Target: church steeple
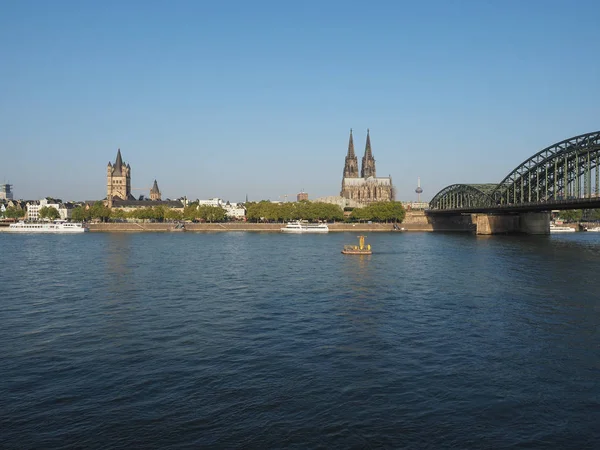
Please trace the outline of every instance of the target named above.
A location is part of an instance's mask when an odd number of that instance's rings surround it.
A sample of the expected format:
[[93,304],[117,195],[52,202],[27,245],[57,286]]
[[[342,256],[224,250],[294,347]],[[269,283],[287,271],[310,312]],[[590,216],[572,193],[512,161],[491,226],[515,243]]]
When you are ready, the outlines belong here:
[[365,148],[365,153],[362,160],[361,177],[365,178],[372,177],[376,177],[376,173],[375,160],[372,153],[370,138],[369,129],[367,131],[366,145]]
[[122,169],[123,163],[121,153],[119,148],[118,150],[117,156],[113,167],[113,175],[118,176],[122,175]]
[[156,179],[155,178],[153,186],[150,191],[150,199],[153,200],[161,200],[161,193],[158,187]]
[[119,147],[115,163],[114,165],[120,167],[123,165],[121,153]]
[[358,178],[358,162],[357,158],[355,154],[353,140],[352,130],[351,128],[350,133],[347,155],[345,159],[344,178]]

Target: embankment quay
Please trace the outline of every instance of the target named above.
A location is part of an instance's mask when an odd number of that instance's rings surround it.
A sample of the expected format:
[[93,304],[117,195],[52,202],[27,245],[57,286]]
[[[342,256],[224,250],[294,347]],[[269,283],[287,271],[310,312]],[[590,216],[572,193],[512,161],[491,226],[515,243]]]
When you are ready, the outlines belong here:
[[[260,223],[238,222],[226,222],[224,223],[185,223],[185,229],[189,232],[233,232],[237,231],[252,232],[279,232],[286,223]],[[90,232],[166,232],[173,231],[174,223],[135,223],[123,222],[121,223],[93,223],[89,225]],[[340,222],[327,224],[330,232],[393,232],[393,223],[350,223]],[[423,212],[407,213],[406,217],[400,226],[407,231],[433,231],[434,228]],[[455,227],[449,226],[447,231],[460,231]]]

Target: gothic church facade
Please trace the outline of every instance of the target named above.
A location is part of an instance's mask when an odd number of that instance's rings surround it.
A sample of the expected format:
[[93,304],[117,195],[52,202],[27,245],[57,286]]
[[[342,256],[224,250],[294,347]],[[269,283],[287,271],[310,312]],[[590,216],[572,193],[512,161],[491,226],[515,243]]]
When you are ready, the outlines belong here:
[[355,153],[354,148],[352,130],[350,130],[350,135],[347,155],[345,159],[345,163],[342,182],[341,197],[352,200],[364,205],[376,202],[394,200],[394,190],[391,176],[387,177],[376,177],[376,169],[375,160],[372,153],[369,130],[367,130],[367,134],[365,152],[363,157],[359,177],[358,159]]

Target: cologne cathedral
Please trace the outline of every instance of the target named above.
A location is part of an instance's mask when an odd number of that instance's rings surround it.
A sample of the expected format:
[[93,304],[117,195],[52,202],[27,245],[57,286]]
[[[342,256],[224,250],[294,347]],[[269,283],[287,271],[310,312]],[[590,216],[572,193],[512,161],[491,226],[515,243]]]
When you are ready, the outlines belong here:
[[355,154],[353,141],[352,130],[350,130],[350,135],[347,155],[345,159],[345,164],[342,182],[342,189],[340,195],[344,198],[352,200],[360,204],[367,204],[382,201],[394,201],[394,190],[391,176],[387,177],[376,177],[376,166],[371,147],[369,129],[367,133],[365,152],[363,157],[359,176],[358,160]]

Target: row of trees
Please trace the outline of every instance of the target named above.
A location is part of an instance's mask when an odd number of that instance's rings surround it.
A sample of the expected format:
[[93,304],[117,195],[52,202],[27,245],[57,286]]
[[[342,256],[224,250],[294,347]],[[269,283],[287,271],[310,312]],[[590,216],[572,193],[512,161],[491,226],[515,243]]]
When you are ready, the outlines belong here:
[[355,208],[352,212],[350,219],[354,221],[394,222],[401,222],[404,220],[406,212],[401,202],[379,202],[373,203],[363,208]]
[[563,210],[559,212],[558,217],[563,220],[567,222],[596,221],[600,220],[600,209],[589,209],[583,210]]
[[[60,213],[56,208],[44,206],[39,210],[38,214],[40,219],[44,219],[55,220],[60,217]],[[24,218],[26,214],[26,210],[21,208],[13,207],[8,207],[4,213],[4,217],[10,219],[17,219]]]
[[20,208],[14,207],[8,207],[4,213],[4,217],[10,219],[15,219],[24,218],[26,213],[26,210]]
[[[307,202],[273,203],[266,201],[260,202],[247,204],[247,219],[252,222],[267,221],[289,221],[293,220],[326,221],[344,221],[344,212],[338,205],[316,202]],[[401,222],[405,216],[405,211],[401,202],[377,202],[363,208],[354,208],[350,215],[350,221],[397,222]]]
[[102,221],[134,219],[143,220],[152,220],[160,222],[167,221],[178,221],[183,220],[213,222],[222,222],[226,220],[226,213],[223,208],[203,205],[201,206],[196,202],[189,205],[182,211],[160,206],[141,208],[136,209],[127,212],[121,209],[116,208],[112,209],[107,207],[101,202],[97,202],[90,208],[78,207],[73,210],[72,219],[76,221],[88,221],[93,219]]
[[311,221],[320,220],[328,221],[343,220],[344,216],[341,208],[335,205],[325,203],[304,201],[283,203],[274,203],[267,201],[248,203],[246,206],[247,210],[246,212],[247,220],[253,222],[258,222],[265,221],[269,222],[276,221],[307,220]]
[[[105,206],[103,202],[98,201],[88,209],[81,206],[74,209],[71,216],[74,221],[83,221],[98,220],[102,221],[130,219],[164,221],[177,221],[182,220],[212,222],[222,222],[227,220],[226,211],[220,207],[200,205],[196,202],[189,205],[182,211],[159,206],[136,209],[128,212],[116,208],[112,209]],[[247,220],[252,222],[275,221],[281,222],[295,220],[324,221],[344,221],[344,212],[339,206],[325,203],[301,201],[302,202],[274,203],[267,201],[247,203]],[[400,202],[378,202],[363,208],[356,208],[351,211],[349,221],[400,222],[405,218],[405,210]],[[39,212],[40,218],[55,219],[59,217],[58,211],[52,207],[42,207]],[[24,217],[26,211],[16,208],[8,208],[5,214],[6,218],[17,218]]]

